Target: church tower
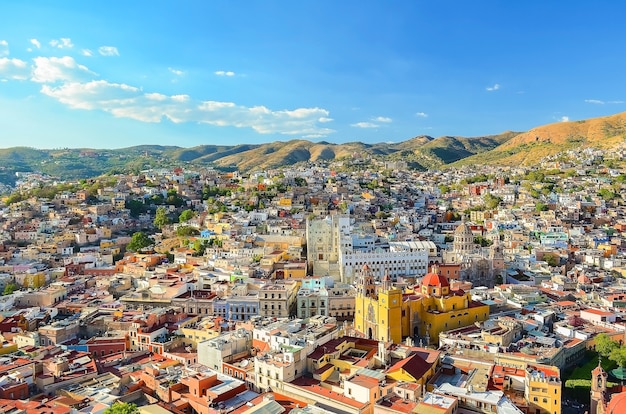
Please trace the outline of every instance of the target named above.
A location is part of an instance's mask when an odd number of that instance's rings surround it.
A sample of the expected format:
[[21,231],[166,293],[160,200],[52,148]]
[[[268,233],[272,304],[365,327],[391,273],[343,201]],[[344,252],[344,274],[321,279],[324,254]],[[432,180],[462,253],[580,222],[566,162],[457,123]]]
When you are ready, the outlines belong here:
[[364,265],[360,273],[357,278],[356,284],[358,292],[362,297],[371,297],[375,296],[375,290],[374,279],[371,271],[368,265]]
[[398,288],[393,286],[389,275],[387,273],[383,278],[382,284],[378,292],[378,314],[377,323],[379,330],[378,341],[401,343],[403,335],[402,328],[402,291]]
[[605,412],[606,397],[607,395],[607,381],[608,375],[601,366],[601,359],[599,359],[598,366],[592,370],[591,381],[591,393],[590,414],[601,414]]
[[474,250],[474,236],[472,231],[463,218],[462,222],[456,229],[454,233],[453,246],[453,250],[456,256],[461,256],[471,254]]
[[357,296],[355,302],[355,317],[354,324],[357,331],[363,333],[367,339],[379,339],[379,333],[378,321],[379,313],[377,295],[373,274],[369,266],[364,265],[358,275],[356,279]]
[[500,241],[499,235],[496,235],[493,240],[493,243],[489,251],[489,260],[491,264],[491,268],[493,280],[496,283],[498,283],[497,279],[500,275],[500,283],[505,283],[504,274],[505,265],[503,249],[502,245]]

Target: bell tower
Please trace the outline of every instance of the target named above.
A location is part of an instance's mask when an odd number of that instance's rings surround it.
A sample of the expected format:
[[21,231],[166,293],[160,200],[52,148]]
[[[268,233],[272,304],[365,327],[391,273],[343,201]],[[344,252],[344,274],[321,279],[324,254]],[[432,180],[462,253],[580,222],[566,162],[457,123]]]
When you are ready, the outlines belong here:
[[357,279],[357,289],[360,296],[365,297],[371,297],[375,296],[375,288],[373,275],[371,270],[368,265],[364,265]]
[[592,370],[591,381],[590,409],[589,414],[597,414],[604,413],[607,393],[607,383],[608,375],[601,365],[601,357],[599,357],[598,366]]

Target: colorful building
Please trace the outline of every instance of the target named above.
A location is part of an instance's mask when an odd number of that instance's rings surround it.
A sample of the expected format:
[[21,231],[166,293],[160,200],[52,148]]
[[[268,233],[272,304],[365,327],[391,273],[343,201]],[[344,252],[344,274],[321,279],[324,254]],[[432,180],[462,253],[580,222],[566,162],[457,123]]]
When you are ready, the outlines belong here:
[[447,278],[439,273],[437,266],[433,266],[432,273],[427,274],[418,285],[411,289],[402,290],[392,285],[390,278],[387,274],[377,286],[371,271],[366,264],[361,271],[357,279],[357,291],[354,328],[367,338],[388,342],[401,343],[404,337],[413,336],[429,344],[437,343],[441,332],[469,325],[479,321],[485,321],[489,316],[489,306],[473,301],[470,294],[461,290],[452,290]]

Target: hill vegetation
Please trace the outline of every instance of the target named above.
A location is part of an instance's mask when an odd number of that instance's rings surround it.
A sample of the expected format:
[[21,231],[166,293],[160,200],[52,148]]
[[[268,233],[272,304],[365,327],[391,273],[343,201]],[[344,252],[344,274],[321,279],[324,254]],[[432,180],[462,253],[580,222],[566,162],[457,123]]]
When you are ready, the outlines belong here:
[[571,122],[561,122],[537,127],[522,133],[509,131],[496,135],[467,138],[447,136],[436,138],[422,135],[397,143],[385,143],[369,144],[358,142],[338,144],[300,140],[253,145],[204,145],[188,148],[172,146],[145,145],[119,149],[72,149],[68,148],[45,150],[23,147],[0,149],[0,183],[11,185],[15,183],[15,172],[40,172],[67,179],[78,179],[123,172],[137,172],[145,169],[176,166],[211,166],[216,168],[246,171],[293,165],[304,162],[337,161],[346,159],[371,157],[383,161],[406,161],[410,168],[423,170],[427,169],[476,164],[529,165],[537,163],[541,158],[571,149],[590,147],[609,149],[624,145],[626,138],[626,112],[610,116]]
[[541,158],[568,150],[589,148],[610,149],[623,146],[626,141],[626,112],[615,115],[576,121],[555,123],[537,127],[523,133],[518,134],[489,151],[464,158],[456,165],[486,164],[491,163],[503,165],[532,165],[537,163]]

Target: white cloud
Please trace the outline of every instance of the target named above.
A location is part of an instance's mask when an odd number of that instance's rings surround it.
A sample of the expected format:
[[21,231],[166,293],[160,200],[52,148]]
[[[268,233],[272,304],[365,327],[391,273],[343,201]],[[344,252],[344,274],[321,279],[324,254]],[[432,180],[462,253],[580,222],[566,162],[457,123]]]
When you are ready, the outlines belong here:
[[225,76],[230,77],[235,76],[235,72],[231,71],[227,71],[219,70],[220,71],[215,71],[214,74],[218,76]]
[[170,68],[167,69],[173,74],[177,76],[181,76],[184,75],[184,71],[176,69],[170,67]]
[[390,123],[394,120],[390,119],[392,118],[380,116],[379,117],[373,118],[372,121],[377,122],[386,123]]
[[495,91],[499,90],[501,86],[499,86],[501,85],[497,83],[492,86],[486,88],[487,91]]
[[561,122],[569,122],[570,120],[568,116],[563,116],[558,120]]
[[85,80],[94,75],[87,67],[79,64],[70,56],[62,57],[38,57],[34,58],[34,63],[31,80],[40,83],[44,83],[62,81],[74,81]]
[[9,51],[8,42],[5,40],[0,40],[0,57],[8,56],[9,55]]
[[168,99],[168,96],[163,94],[157,93],[147,93],[146,92],[145,97],[150,100],[160,101],[164,101]]
[[429,115],[424,112],[418,112],[414,115],[417,117],[423,118],[427,118],[428,116]]
[[376,124],[371,122],[358,122],[350,125],[353,127],[362,128],[375,128],[379,126],[379,125]]
[[169,98],[172,98],[170,99],[176,102],[181,102],[181,103],[189,101],[190,97],[189,96],[185,94],[180,94],[182,95],[173,95]]
[[41,43],[35,38],[33,38],[29,40],[30,43],[38,49],[42,48],[41,47]]
[[83,83],[77,82],[69,82],[56,87],[43,84],[41,92],[72,108],[88,110],[100,110],[122,118],[129,118],[144,122],[156,123],[166,119],[176,123],[195,122],[218,126],[228,126],[242,128],[250,128],[261,134],[278,134],[294,136],[326,136],[335,131],[318,125],[320,119],[328,119],[329,112],[321,108],[303,108],[275,111],[263,106],[247,107],[230,102],[212,101],[194,101],[187,95],[176,95],[168,96],[157,93],[145,93],[138,88],[129,85],[112,83],[102,80]]
[[609,101],[605,101],[594,99],[586,99],[585,101],[586,103],[602,105],[607,104],[621,104],[625,102],[620,100]]
[[98,48],[98,50],[99,54],[103,56],[119,56],[119,53],[117,48],[113,46],[102,46]]
[[0,58],[0,79],[5,80],[24,80],[29,78],[30,72],[27,62],[19,59]]
[[88,57],[89,57],[93,56],[93,52],[89,49],[82,49],[81,52],[82,55]]
[[331,118],[325,117],[321,117],[317,120],[322,123],[332,122],[334,120]]
[[74,46],[70,38],[62,38],[58,39],[54,39],[49,42],[49,44],[53,47],[59,48],[60,49],[73,48]]

